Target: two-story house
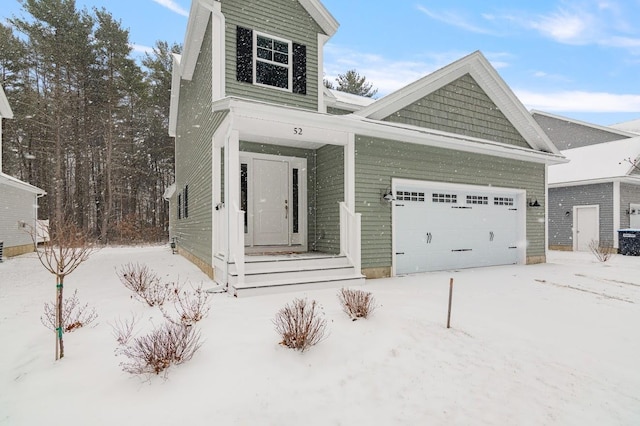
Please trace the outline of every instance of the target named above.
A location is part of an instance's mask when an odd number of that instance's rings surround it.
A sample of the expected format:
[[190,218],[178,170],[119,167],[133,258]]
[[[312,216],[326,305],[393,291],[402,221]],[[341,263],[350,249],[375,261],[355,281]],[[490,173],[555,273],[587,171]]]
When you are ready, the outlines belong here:
[[176,239],[179,252],[194,262],[234,295],[273,287],[347,285],[368,277],[382,277],[426,271],[494,265],[545,262],[546,167],[565,160],[483,55],[477,51],[379,100],[362,99],[323,88],[323,46],[338,29],[338,23],[318,0],[201,0],[192,2],[182,56],[174,56],[170,132],[176,139],[176,182],[166,196],[171,205],[170,236]]

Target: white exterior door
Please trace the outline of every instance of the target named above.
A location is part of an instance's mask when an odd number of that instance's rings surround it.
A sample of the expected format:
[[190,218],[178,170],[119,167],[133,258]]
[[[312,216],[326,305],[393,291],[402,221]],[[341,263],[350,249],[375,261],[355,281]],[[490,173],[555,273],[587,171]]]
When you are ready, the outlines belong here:
[[574,215],[573,232],[574,242],[573,251],[590,251],[590,245],[592,241],[599,241],[599,205],[592,205],[590,206],[574,206]]
[[253,212],[254,245],[289,245],[289,163],[285,161],[254,159],[253,164]]
[[400,274],[494,265],[515,264],[524,259],[525,244],[519,242],[524,241],[525,225],[524,191],[479,187],[467,185],[454,185],[431,182],[404,181],[394,185],[396,200],[393,204],[395,274]]

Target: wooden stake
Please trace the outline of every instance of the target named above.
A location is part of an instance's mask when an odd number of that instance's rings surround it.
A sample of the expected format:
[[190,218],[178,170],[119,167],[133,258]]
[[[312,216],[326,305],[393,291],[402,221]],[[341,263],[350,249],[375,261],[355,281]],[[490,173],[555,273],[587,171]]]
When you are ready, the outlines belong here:
[[449,300],[448,307],[447,326],[447,328],[450,328],[450,322],[451,312],[452,302],[453,282],[454,281],[453,278],[450,278]]

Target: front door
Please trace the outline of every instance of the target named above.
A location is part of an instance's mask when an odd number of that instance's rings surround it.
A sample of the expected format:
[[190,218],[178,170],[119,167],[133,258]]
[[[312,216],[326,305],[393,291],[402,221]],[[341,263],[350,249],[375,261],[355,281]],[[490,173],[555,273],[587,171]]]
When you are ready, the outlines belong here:
[[254,179],[252,180],[254,197],[253,214],[254,245],[264,246],[275,245],[289,245],[289,215],[290,211],[289,198],[289,162],[277,160],[254,159],[253,164]]
[[574,251],[589,251],[592,241],[599,241],[599,205],[594,205],[592,206],[574,206]]

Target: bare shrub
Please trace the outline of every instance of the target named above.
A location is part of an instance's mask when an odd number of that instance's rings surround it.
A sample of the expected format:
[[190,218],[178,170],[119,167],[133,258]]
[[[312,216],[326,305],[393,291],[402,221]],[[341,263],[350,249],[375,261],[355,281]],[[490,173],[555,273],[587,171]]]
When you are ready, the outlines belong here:
[[133,339],[130,343],[123,344],[116,350],[116,354],[124,356],[129,360],[120,363],[123,371],[133,374],[159,374],[173,365],[179,365],[191,359],[195,353],[201,346],[201,337],[196,328],[167,322],[153,330],[149,334],[139,337],[131,337],[130,332],[126,327],[118,329],[118,324],[114,326],[114,334],[118,340],[128,342]]
[[597,240],[592,240],[589,244],[589,248],[592,253],[596,257],[598,261],[602,262],[606,262],[610,259],[613,252],[614,251],[613,246],[610,242],[601,243]]
[[187,326],[192,325],[206,317],[210,309],[210,294],[203,289],[201,284],[197,287],[190,286],[190,289],[184,289],[176,284],[171,286],[172,290],[172,295],[173,305],[177,315],[177,319],[168,313],[164,307],[159,307],[166,319],[174,323],[178,323]]
[[277,332],[282,338],[281,344],[290,348],[299,350],[302,352],[324,339],[326,331],[326,321],[323,317],[320,307],[314,299],[310,304],[306,299],[296,299],[290,304],[288,304],[277,313],[273,321]]
[[139,300],[146,302],[150,306],[160,306],[170,299],[174,292],[173,287],[169,284],[162,284],[159,277],[145,265],[129,263],[122,266],[118,273],[121,282],[129,289],[134,292],[135,297]]
[[138,319],[135,315],[129,320],[123,320],[117,319],[114,324],[111,325],[113,331],[112,333],[117,342],[121,345],[127,345],[131,339],[134,334],[134,330]]
[[366,318],[376,309],[375,300],[372,293],[361,290],[357,290],[342,288],[338,293],[338,297],[343,309],[352,319],[354,321],[360,318]]
[[[94,322],[98,316],[95,308],[90,308],[88,304],[80,305],[76,289],[72,296],[64,299],[62,304],[61,325],[64,332],[70,332],[82,327],[87,326]],[[51,330],[56,330],[56,308],[55,303],[46,302],[44,305],[44,315],[40,317],[42,324]]]

